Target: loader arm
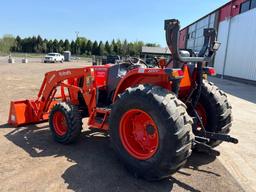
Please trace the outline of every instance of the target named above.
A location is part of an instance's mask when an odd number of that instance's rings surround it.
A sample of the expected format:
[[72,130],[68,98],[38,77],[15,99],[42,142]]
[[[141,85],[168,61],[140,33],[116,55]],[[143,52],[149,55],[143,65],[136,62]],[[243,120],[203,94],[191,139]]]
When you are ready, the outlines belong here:
[[[8,123],[15,126],[24,125],[22,124],[38,123],[45,120],[48,120],[48,113],[50,108],[55,104],[56,104],[58,99],[64,101],[67,99],[63,88],[67,88],[69,95],[70,102],[74,103],[79,102],[77,99],[78,92],[83,90],[81,88],[73,83],[65,82],[71,79],[77,79],[84,76],[88,72],[88,68],[74,68],[72,69],[66,69],[57,71],[53,71],[46,73],[40,89],[37,96],[36,100],[32,99],[26,100],[13,101],[11,102],[9,118]],[[60,87],[61,91],[61,95],[56,97],[57,88]]]
[[[36,110],[38,118],[42,118],[43,113],[47,111],[49,106],[54,98],[56,92],[56,88],[60,86],[65,87],[69,87],[67,88],[72,89],[72,92],[69,94],[74,96],[73,91],[78,92],[78,91],[82,91],[79,87],[72,85],[64,83],[63,81],[74,78],[78,78],[82,77],[85,73],[86,68],[76,68],[74,69],[67,69],[56,71],[52,71],[45,74],[45,77],[40,89],[37,100],[35,101],[39,104],[37,104],[37,108]],[[62,91],[62,98],[63,100],[65,96]]]

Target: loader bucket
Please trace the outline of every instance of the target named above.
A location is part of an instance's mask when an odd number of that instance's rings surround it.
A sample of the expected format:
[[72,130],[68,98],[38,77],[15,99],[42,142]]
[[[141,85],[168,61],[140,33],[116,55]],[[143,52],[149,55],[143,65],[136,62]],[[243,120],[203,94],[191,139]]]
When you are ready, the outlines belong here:
[[10,105],[10,109],[8,123],[9,125],[18,126],[26,124],[35,123],[37,122],[35,113],[32,107],[32,102],[35,102],[32,100],[20,100],[18,101],[11,101]]
[[10,125],[17,127],[21,125],[32,124],[39,123],[45,121],[47,121],[49,116],[49,113],[51,109],[58,101],[54,100],[49,103],[48,110],[41,114],[41,115],[36,113],[38,110],[38,105],[40,105],[40,102],[37,100],[18,100],[16,101],[11,101],[10,105],[10,109],[8,123]]

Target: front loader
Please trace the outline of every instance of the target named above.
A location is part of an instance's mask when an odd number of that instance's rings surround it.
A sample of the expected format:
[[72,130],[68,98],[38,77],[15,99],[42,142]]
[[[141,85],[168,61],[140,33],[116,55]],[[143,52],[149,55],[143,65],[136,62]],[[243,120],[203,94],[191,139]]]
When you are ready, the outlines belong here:
[[36,99],[13,101],[11,103],[8,123],[15,126],[19,126],[43,122],[48,120],[54,141],[65,144],[71,143],[77,140],[82,130],[82,118],[88,118],[88,128],[109,133],[114,150],[132,173],[149,180],[159,180],[169,176],[183,166],[193,150],[197,150],[218,155],[217,151],[212,148],[224,141],[238,143],[237,139],[228,135],[231,125],[231,107],[224,92],[206,80],[206,75],[215,75],[215,70],[207,66],[212,59],[219,45],[216,39],[215,29],[205,29],[204,34],[205,38],[204,45],[198,55],[188,50],[179,50],[178,46],[179,34],[179,20],[165,20],[166,40],[173,56],[169,62],[161,58],[157,61],[158,67],[151,68],[143,61],[137,58],[133,58],[126,61],[119,61],[115,64],[107,64],[103,66],[89,66],[81,68],[47,72]]

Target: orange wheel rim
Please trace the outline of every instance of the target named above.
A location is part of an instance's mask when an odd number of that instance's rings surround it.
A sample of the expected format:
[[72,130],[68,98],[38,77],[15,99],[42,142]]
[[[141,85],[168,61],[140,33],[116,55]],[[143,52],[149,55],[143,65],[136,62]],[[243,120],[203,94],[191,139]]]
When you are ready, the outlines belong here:
[[67,122],[65,117],[63,113],[59,111],[58,111],[54,113],[53,118],[53,124],[55,132],[60,136],[64,136],[67,132],[68,128],[67,126]]
[[141,160],[145,160],[151,158],[156,152],[158,148],[159,144],[159,139],[158,128],[153,120],[150,115],[143,111],[138,109],[133,109],[126,112],[121,119],[120,123],[119,132],[121,141],[124,147],[131,156],[137,159]]

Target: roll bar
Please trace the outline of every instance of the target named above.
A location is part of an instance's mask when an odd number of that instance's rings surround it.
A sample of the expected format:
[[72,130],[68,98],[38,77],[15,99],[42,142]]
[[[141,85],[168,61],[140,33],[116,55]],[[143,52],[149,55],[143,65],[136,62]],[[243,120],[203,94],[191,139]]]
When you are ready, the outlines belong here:
[[[198,57],[182,57],[180,54],[178,45],[179,41],[179,37],[180,23],[178,20],[174,19],[169,19],[171,20],[165,20],[165,24],[166,38],[167,44],[172,54],[173,59],[174,63],[174,67],[179,67],[179,63],[190,62],[209,62],[214,54],[216,50],[215,47],[215,43],[218,43],[215,41],[216,35],[216,33],[214,28],[210,28],[204,29],[204,44],[198,55]],[[206,53],[209,48],[208,54],[206,57]]]

